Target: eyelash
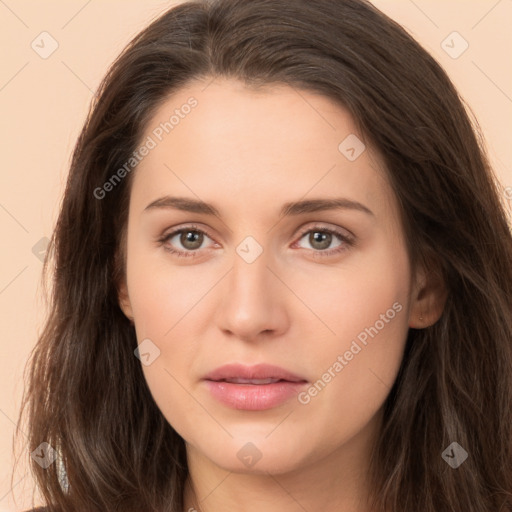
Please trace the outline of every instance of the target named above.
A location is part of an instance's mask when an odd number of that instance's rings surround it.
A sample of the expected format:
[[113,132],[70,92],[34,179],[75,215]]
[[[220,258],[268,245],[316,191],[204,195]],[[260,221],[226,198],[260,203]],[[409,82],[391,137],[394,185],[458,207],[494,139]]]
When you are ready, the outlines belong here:
[[[338,237],[346,245],[342,245],[334,249],[320,250],[310,249],[315,253],[321,255],[321,257],[327,257],[344,251],[355,245],[355,240],[351,237],[333,228],[327,228],[320,226],[314,226],[300,233],[298,240],[302,239],[307,233],[313,232],[328,233]],[[179,257],[195,257],[199,250],[191,251],[179,251],[174,249],[168,245],[165,245],[167,241],[174,237],[174,236],[183,232],[191,232],[203,234],[212,239],[208,232],[194,225],[182,227],[158,239],[159,245],[163,245],[166,251]]]

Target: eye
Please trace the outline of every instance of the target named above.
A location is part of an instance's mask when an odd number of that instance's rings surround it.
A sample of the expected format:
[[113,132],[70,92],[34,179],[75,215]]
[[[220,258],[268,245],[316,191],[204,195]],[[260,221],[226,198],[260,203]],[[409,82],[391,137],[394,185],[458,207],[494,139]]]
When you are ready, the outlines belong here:
[[[328,256],[339,253],[348,249],[356,243],[353,236],[339,230],[332,228],[328,228],[320,226],[315,226],[302,233],[299,241],[303,239],[308,235],[307,240],[315,252],[315,256],[320,255],[321,257]],[[329,249],[332,243],[335,238],[341,241],[338,245],[333,248]]]
[[[159,239],[159,243],[163,245],[166,250],[173,254],[175,254],[179,257],[191,257],[196,256],[198,249],[200,249],[205,237],[210,238],[206,232],[196,226],[189,226],[181,228],[170,233]],[[180,243],[184,250],[176,249],[174,248],[176,243]],[[171,242],[174,238],[177,238],[173,245]]]
[[[326,257],[346,250],[355,244],[354,236],[340,230],[320,226],[316,226],[301,233],[299,241],[309,235],[307,239],[312,248],[316,256]],[[204,230],[194,225],[183,227],[163,236],[158,240],[159,244],[164,246],[165,250],[180,257],[193,257],[197,255],[206,237],[212,239]],[[333,248],[329,249],[335,237],[341,242]],[[180,244],[182,248],[175,249],[176,244]]]

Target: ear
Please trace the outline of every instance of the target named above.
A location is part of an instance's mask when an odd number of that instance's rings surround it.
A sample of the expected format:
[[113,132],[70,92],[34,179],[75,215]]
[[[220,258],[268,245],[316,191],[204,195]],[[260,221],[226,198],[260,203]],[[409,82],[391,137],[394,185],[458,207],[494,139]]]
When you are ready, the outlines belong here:
[[126,280],[124,279],[118,284],[118,298],[119,304],[121,309],[125,315],[130,321],[133,325],[134,321],[133,312],[130,301],[127,288]]
[[131,323],[134,324],[133,311],[129,297],[127,284],[126,265],[125,252],[126,254],[126,230],[122,230],[121,235],[120,243],[114,255],[114,270],[113,279],[117,293],[118,302],[121,310]]
[[442,315],[448,294],[447,288],[441,273],[439,266],[434,264],[427,269],[423,266],[419,266],[414,279],[411,296],[411,303],[409,321],[409,327],[420,329],[428,327],[436,323]]

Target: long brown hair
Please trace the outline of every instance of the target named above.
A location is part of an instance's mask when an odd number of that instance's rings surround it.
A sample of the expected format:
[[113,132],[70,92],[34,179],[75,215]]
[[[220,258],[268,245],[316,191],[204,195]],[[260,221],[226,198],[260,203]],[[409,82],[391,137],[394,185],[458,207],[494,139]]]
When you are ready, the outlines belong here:
[[[124,273],[124,237],[133,171],[102,199],[93,194],[132,156],[153,113],[169,95],[193,80],[230,76],[252,87],[275,83],[320,93],[348,109],[366,141],[380,152],[399,204],[413,269],[420,262],[442,275],[449,293],[440,321],[425,329],[410,329],[401,369],[385,403],[384,423],[371,462],[372,503],[374,511],[457,512],[512,511],[512,238],[497,178],[490,167],[478,125],[442,68],[404,29],[365,0],[209,0],[185,2],[168,10],[133,40],[114,63],[101,84],[75,148],[63,201],[44,267],[44,276],[54,261],[49,316],[28,363],[28,379],[18,425],[28,411],[29,453],[45,441],[58,451],[58,461],[45,469],[30,459],[32,472],[50,511],[152,511],[182,512],[184,483],[188,473],[184,441],[167,422],[153,400],[134,352],[137,344],[134,327],[123,314],[118,303],[117,286]],[[455,441],[470,455],[456,470],[444,461],[441,453]]]

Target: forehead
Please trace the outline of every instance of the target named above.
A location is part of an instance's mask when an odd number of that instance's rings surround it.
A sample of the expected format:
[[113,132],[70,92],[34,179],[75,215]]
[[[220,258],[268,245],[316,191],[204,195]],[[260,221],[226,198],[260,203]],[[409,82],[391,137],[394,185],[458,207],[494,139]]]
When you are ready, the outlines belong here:
[[167,193],[229,203],[239,197],[238,210],[270,206],[269,198],[276,202],[276,212],[281,203],[306,197],[333,197],[346,196],[363,203],[390,203],[393,194],[387,183],[378,155],[368,146],[364,146],[353,119],[346,109],[322,95],[283,85],[272,85],[256,90],[234,80],[218,79],[212,82],[194,82],[174,93],[162,103],[146,127],[143,141],[151,139],[153,147],[138,165],[134,176],[132,199],[137,202],[149,201]]

